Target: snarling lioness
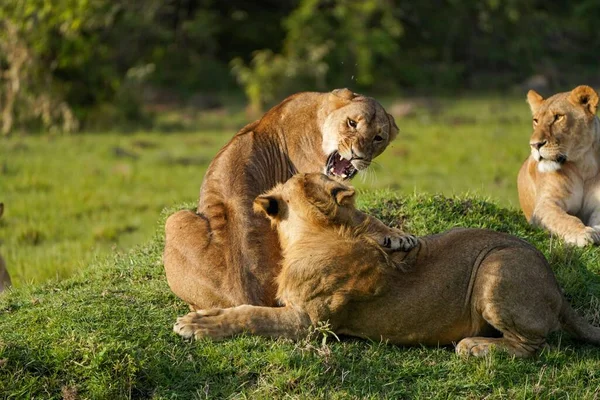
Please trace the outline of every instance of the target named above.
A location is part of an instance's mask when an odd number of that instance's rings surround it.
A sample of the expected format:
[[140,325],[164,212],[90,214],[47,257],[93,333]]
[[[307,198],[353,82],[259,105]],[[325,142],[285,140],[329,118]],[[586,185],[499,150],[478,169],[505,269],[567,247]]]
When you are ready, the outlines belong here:
[[577,315],[562,295],[550,267],[541,253],[524,241],[510,235],[482,229],[454,229],[442,234],[418,238],[418,247],[408,252],[389,253],[370,238],[364,214],[353,207],[354,189],[320,174],[299,174],[256,199],[255,208],[269,218],[278,231],[283,250],[283,265],[278,279],[278,298],[283,307],[263,307],[244,305],[230,308],[202,310],[180,317],[174,327],[175,332],[184,337],[221,339],[246,332],[261,336],[297,338],[318,321],[329,321],[333,332],[405,345],[442,345],[457,342],[457,353],[479,356],[486,354],[493,346],[517,356],[529,356],[545,344],[547,335],[561,326],[579,338],[600,345],[600,328],[593,327]]
[[599,97],[597,93],[589,86],[579,86],[570,92],[559,93],[545,99],[533,90],[529,91],[527,97],[533,116],[533,133],[530,140],[531,154],[521,167],[518,177],[518,189],[521,208],[530,223],[541,226],[562,238],[566,243],[581,246],[600,242],[600,121],[596,115]]
[[[369,166],[372,160],[382,152],[399,131],[394,120],[374,99],[356,94],[347,89],[339,89],[329,93],[300,93],[289,97],[266,113],[261,119],[246,126],[219,152],[208,168],[202,184],[197,211],[179,211],[168,218],[165,225],[166,241],[163,260],[169,285],[174,293],[195,309],[232,306],[243,304],[275,306],[276,285],[275,280],[280,268],[281,253],[277,236],[266,219],[253,213],[252,208],[253,200],[259,195],[279,183],[284,182],[297,172],[321,172],[347,179]],[[409,242],[400,231],[393,231],[381,224],[379,228],[385,231],[378,238],[392,250],[406,246]]]

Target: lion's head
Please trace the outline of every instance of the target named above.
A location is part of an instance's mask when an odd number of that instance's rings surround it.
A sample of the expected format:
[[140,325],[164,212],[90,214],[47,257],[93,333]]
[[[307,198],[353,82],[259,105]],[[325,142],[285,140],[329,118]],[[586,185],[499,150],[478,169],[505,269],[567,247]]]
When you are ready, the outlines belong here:
[[262,213],[268,217],[274,226],[278,226],[280,232],[288,236],[298,232],[306,224],[322,226],[328,226],[340,224],[347,220],[349,215],[354,209],[354,197],[355,191],[352,187],[345,184],[338,178],[332,178],[326,175],[318,173],[296,174],[283,184],[279,184],[269,191],[257,197],[254,202],[254,212]]
[[533,115],[533,133],[530,140],[531,154],[538,163],[538,168],[540,172],[556,171],[567,161],[579,162],[592,148],[592,144],[600,139],[595,116],[599,99],[598,95],[590,86],[581,85],[569,92],[559,93],[546,99],[531,89],[526,96]]
[[398,134],[398,129],[392,116],[373,98],[362,96],[347,89],[336,89],[329,94],[326,101],[326,105],[323,109],[322,126],[323,138],[322,148],[327,157],[324,173],[331,176],[336,176],[345,179],[350,179],[359,171],[367,168],[375,157],[382,153],[387,146]]

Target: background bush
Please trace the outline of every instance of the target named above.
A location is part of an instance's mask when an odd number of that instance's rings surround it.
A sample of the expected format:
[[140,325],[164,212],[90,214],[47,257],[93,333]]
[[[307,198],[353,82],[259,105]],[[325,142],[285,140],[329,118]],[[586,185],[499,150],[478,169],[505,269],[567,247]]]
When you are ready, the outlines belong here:
[[600,15],[600,3],[592,0],[543,2],[538,0],[440,0],[407,1],[365,0],[268,0],[249,2],[238,0],[225,1],[203,0],[9,0],[0,3],[0,107],[3,133],[7,134],[15,129],[69,131],[92,127],[103,120],[125,123],[147,119],[139,105],[149,100],[183,103],[194,94],[229,91],[241,85],[254,112],[292,91],[350,86],[362,91],[387,92],[391,90],[442,91],[461,89],[507,89],[537,73],[547,85],[556,87],[584,81],[593,84],[599,81],[596,68],[600,45],[600,32],[595,27]]

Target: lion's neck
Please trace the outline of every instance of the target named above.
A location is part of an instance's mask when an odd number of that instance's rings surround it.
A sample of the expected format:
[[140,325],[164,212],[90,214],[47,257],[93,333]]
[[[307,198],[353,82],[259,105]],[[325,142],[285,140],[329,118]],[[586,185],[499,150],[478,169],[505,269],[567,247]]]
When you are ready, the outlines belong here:
[[283,141],[286,145],[287,153],[291,162],[294,166],[297,172],[307,173],[322,172],[326,163],[326,157],[321,147],[322,139],[320,127],[312,123],[308,126],[303,131],[299,132],[299,135],[295,135],[290,132],[286,133],[282,131]]
[[288,253],[292,252],[296,249],[303,246],[307,238],[311,239],[322,234],[322,230],[303,221],[298,219],[290,219],[284,223],[279,227],[278,231],[281,247],[284,253]]
[[265,118],[277,118],[277,126],[281,127],[276,132],[279,141],[296,172],[310,173],[315,172],[322,172],[326,162],[326,156],[322,149],[322,124],[320,112],[324,95],[319,93],[305,93],[282,105],[270,115],[266,115]]

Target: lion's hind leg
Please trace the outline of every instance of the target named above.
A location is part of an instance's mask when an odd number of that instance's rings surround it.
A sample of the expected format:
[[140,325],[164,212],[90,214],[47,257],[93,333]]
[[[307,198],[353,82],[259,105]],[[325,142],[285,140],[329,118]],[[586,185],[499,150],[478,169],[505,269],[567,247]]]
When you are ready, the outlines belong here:
[[508,354],[523,358],[533,356],[539,349],[545,345],[545,341],[538,344],[528,343],[523,343],[518,340],[515,340],[504,337],[500,338],[482,337],[471,337],[461,340],[456,347],[456,353],[460,355],[467,356],[483,357],[489,353],[492,348],[501,351],[506,351]]
[[513,306],[515,298],[509,299],[505,302],[490,301],[486,304],[481,315],[485,321],[501,333],[503,337],[468,337],[461,340],[456,347],[456,352],[461,355],[481,357],[487,355],[492,348],[501,351],[505,351],[509,354],[518,357],[531,357],[539,350],[546,345],[546,336],[552,329],[545,318],[540,318],[529,311],[526,306]]
[[168,217],[165,226],[165,247],[163,255],[163,260],[167,281],[173,293],[189,304],[192,309],[197,309],[217,307],[230,307],[237,303],[231,298],[232,290],[227,279],[223,253],[215,242],[208,218],[202,214],[197,214],[188,210],[181,210]]
[[503,335],[499,338],[481,337],[467,337],[460,341],[456,348],[457,353],[465,355],[485,356],[492,347],[518,357],[530,357],[546,345],[546,338],[552,332],[560,328],[558,316],[562,302],[562,297],[549,267],[541,254],[532,248],[516,246],[494,251],[482,262],[477,273],[471,306],[476,319],[482,319]]

